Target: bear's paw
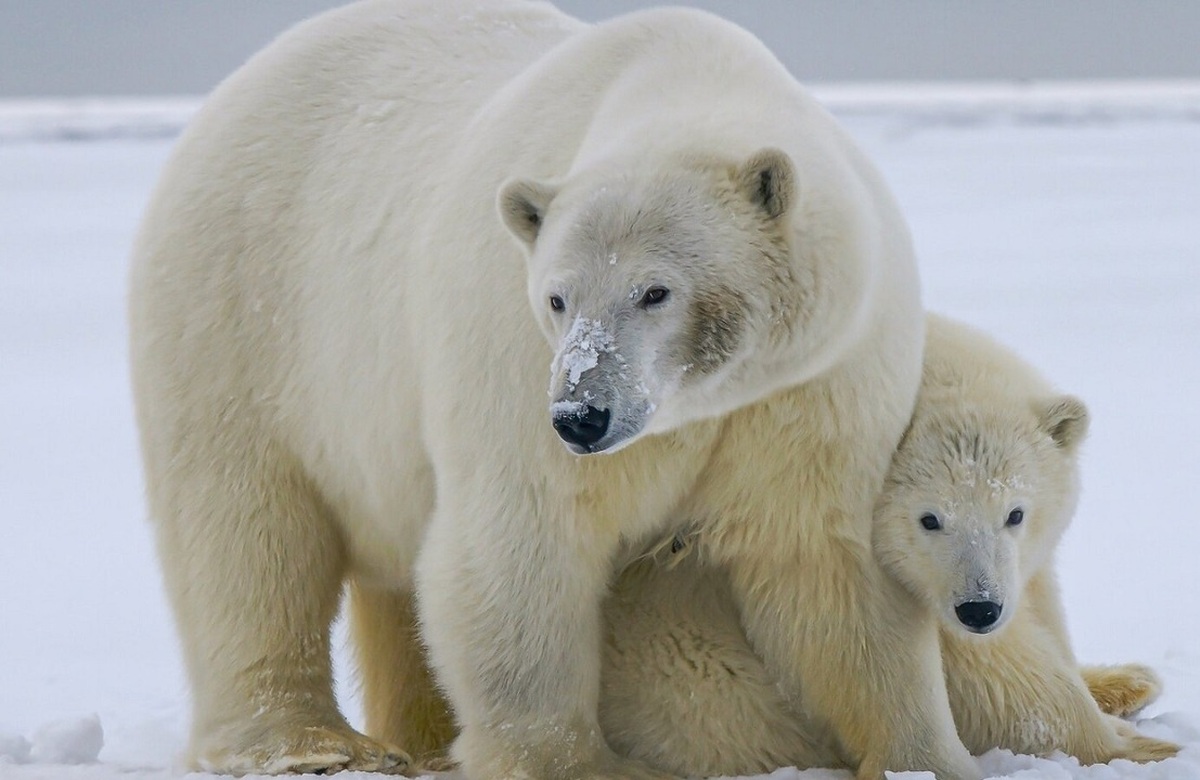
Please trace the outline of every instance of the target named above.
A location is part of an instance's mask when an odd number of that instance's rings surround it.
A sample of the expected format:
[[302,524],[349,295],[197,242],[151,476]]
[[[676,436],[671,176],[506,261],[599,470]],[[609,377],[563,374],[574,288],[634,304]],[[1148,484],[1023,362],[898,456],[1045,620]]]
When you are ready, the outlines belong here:
[[196,763],[205,771],[223,774],[329,774],[341,771],[360,771],[390,774],[405,774],[413,765],[411,758],[403,751],[368,738],[346,727],[313,726],[273,732],[258,739],[253,743],[205,754],[202,750]]

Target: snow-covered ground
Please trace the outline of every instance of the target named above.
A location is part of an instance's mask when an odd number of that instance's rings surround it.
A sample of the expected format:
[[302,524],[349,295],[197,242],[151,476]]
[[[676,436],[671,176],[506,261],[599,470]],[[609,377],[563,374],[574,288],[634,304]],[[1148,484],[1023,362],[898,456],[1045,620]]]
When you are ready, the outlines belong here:
[[[1200,521],[1190,493],[1200,468],[1200,85],[1125,88],[959,89],[833,88],[820,91],[885,172],[912,223],[929,307],[975,323],[1017,348],[1062,386],[1086,399],[1095,418],[1084,456],[1084,499],[1058,561],[1076,653],[1087,662],[1142,661],[1157,668],[1166,682],[1165,696],[1143,716],[1146,732],[1187,744],[1180,757],[1158,765],[1079,767],[1069,759],[1037,759],[993,751],[981,763],[996,778],[1200,779]],[[127,378],[124,309],[127,252],[140,211],[190,103],[0,105],[0,778],[157,779],[182,774],[173,761],[186,732],[187,693],[144,513]],[[778,780],[845,778],[844,772],[780,770]],[[346,707],[355,713],[357,699],[344,683]]]

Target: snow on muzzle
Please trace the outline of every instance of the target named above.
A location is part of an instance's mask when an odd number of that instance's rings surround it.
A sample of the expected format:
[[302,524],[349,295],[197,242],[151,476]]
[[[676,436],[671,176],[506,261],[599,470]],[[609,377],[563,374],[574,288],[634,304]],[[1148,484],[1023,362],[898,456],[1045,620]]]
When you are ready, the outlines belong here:
[[551,424],[568,449],[575,454],[591,454],[607,451],[628,442],[644,427],[648,405],[643,397],[639,403],[630,379],[632,372],[617,348],[617,340],[612,331],[599,320],[577,317],[563,340],[551,367]]

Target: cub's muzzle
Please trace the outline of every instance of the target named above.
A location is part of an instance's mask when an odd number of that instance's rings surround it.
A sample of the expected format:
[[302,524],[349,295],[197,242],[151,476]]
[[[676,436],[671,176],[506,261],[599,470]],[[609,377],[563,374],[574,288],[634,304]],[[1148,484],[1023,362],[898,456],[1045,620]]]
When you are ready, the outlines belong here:
[[1000,617],[1002,610],[1002,604],[990,601],[967,601],[955,606],[955,613],[961,623],[971,632],[982,634],[990,632],[995,626]]

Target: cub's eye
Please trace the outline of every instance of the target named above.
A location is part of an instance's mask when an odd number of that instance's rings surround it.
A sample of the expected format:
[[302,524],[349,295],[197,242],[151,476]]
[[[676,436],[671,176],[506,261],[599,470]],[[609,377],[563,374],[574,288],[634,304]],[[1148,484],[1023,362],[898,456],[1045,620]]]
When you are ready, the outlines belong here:
[[1020,525],[1024,519],[1024,511],[1020,508],[1016,508],[1010,512],[1006,520],[1006,525],[1012,527]]
[[942,524],[939,518],[935,514],[927,513],[921,516],[919,520],[920,524],[925,530],[932,531],[940,530],[942,528]]
[[552,311],[561,312],[565,309],[565,304],[563,298],[557,295],[551,295],[549,298],[549,304]]
[[667,288],[660,286],[653,286],[648,289],[643,296],[641,302],[642,306],[652,306],[660,304],[668,298],[670,292]]

